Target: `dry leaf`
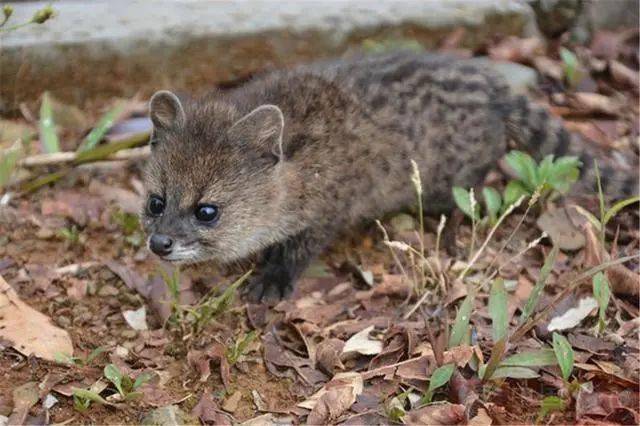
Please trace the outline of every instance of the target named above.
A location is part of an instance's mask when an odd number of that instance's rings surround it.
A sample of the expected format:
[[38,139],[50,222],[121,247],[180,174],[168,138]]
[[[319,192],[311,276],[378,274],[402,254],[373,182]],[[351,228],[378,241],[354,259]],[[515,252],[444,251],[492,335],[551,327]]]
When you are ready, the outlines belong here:
[[382,350],[383,345],[381,341],[370,339],[369,334],[375,327],[372,325],[355,334],[346,341],[342,353],[345,354],[356,352],[365,355],[378,355]]
[[25,355],[32,355],[50,361],[55,361],[59,355],[73,355],[73,345],[68,332],[53,325],[49,317],[30,307],[21,300],[13,288],[0,276],[0,338],[11,342],[12,347]]
[[464,424],[465,420],[465,406],[458,404],[453,404],[445,403],[443,404],[432,404],[419,409],[408,412],[405,418],[406,424],[411,425],[451,425]]
[[326,424],[331,423],[352,406],[355,402],[358,395],[362,393],[363,389],[363,378],[359,373],[353,372],[347,373],[339,373],[329,382],[322,388],[307,400],[297,405],[303,408],[312,409],[307,419],[307,424]]
[[592,311],[598,307],[597,301],[591,297],[586,297],[580,300],[577,307],[569,309],[563,314],[552,318],[547,328],[549,332],[556,330],[564,330],[572,328],[576,326],[592,312]]
[[210,392],[205,391],[196,405],[191,412],[191,415],[200,419],[203,424],[222,425],[231,425],[231,422],[226,415],[219,410],[217,405]]

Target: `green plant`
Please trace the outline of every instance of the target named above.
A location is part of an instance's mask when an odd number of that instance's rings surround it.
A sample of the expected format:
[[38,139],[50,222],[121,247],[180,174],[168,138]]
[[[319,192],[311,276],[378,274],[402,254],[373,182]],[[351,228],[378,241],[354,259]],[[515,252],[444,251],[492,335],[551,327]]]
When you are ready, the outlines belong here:
[[553,154],[546,156],[538,165],[529,154],[518,151],[511,151],[506,157],[506,161],[516,174],[517,179],[508,181],[502,195],[495,189],[490,187],[484,187],[482,191],[484,202],[484,209],[475,201],[472,189],[468,190],[456,186],[452,188],[453,198],[458,208],[475,223],[496,225],[500,213],[504,212],[517,202],[522,196],[532,196],[538,192],[543,202],[557,193],[566,193],[578,179],[581,162],[575,157],[561,157],[554,160]]
[[133,381],[127,374],[123,374],[118,367],[113,364],[109,364],[105,366],[103,374],[114,386],[123,400],[129,400],[141,397],[142,393],[137,391],[138,388],[152,379],[152,373],[144,372],[141,374]]
[[568,382],[573,369],[574,359],[574,353],[572,347],[566,338],[554,331],[553,336],[553,348],[565,382]]
[[611,294],[610,286],[608,280],[603,272],[598,272],[592,279],[594,297],[598,303],[599,308],[598,333],[602,333],[606,326],[606,310],[608,306]]
[[84,389],[75,388],[73,391],[73,395],[74,407],[77,411],[81,412],[85,412],[90,406],[93,401],[100,404],[108,405],[108,402],[103,398],[96,392],[90,389]]
[[121,210],[119,210],[113,213],[112,218],[113,222],[117,224],[121,229],[127,243],[134,247],[140,247],[144,241],[144,237],[141,229],[138,215],[125,212]]
[[10,182],[12,176],[17,167],[19,159],[23,150],[19,139],[7,149],[3,150],[0,154],[0,189],[5,188]]
[[107,132],[113,125],[116,119],[121,115],[124,110],[124,104],[120,103],[115,106],[105,113],[98,121],[91,131],[87,135],[78,147],[76,151],[81,152],[87,151],[95,147],[101,140]]
[[556,396],[547,396],[542,400],[540,409],[537,416],[536,423],[540,423],[550,414],[554,412],[563,412],[566,408],[566,403],[563,399]]
[[439,367],[433,372],[429,381],[429,385],[427,391],[422,400],[423,403],[431,403],[435,390],[447,384],[451,378],[455,369],[455,364],[451,363],[450,364],[446,364]]
[[6,5],[2,7],[3,15],[3,19],[0,23],[0,33],[5,32],[14,31],[20,28],[33,24],[42,24],[55,16],[55,12],[52,7],[48,5],[36,11],[30,20],[23,23],[12,25],[14,26],[5,27],[9,19],[13,14],[14,8],[10,5]]
[[576,55],[571,51],[561,46],[559,53],[563,64],[563,68],[565,80],[568,85],[570,89],[575,89],[580,82],[584,76],[581,68],[580,63]]
[[71,226],[62,228],[58,230],[57,234],[59,238],[65,240],[68,245],[72,246],[81,244],[83,239],[80,230],[74,225]]
[[85,357],[81,357],[71,356],[64,354],[56,354],[56,361],[66,364],[79,366],[81,367],[90,365],[97,357],[107,350],[103,347],[99,346],[92,351]]
[[239,359],[239,358],[245,354],[247,350],[249,345],[254,341],[257,336],[256,330],[252,330],[251,332],[245,333],[235,341],[233,345],[227,348],[225,355],[230,365],[234,365]]
[[599,168],[596,160],[594,166],[596,173],[596,177],[599,201],[599,211],[600,217],[599,219],[582,207],[575,205],[576,210],[586,217],[598,232],[600,241],[603,246],[605,246],[605,237],[606,225],[624,208],[632,204],[640,202],[640,196],[635,196],[619,201],[612,206],[607,208],[602,187]]

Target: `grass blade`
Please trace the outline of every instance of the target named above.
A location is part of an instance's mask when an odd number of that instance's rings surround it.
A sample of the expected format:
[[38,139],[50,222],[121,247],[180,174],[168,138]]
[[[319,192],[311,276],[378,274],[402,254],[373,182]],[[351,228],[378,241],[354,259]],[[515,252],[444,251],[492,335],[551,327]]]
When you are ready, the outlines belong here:
[[541,295],[556,258],[559,250],[557,246],[554,246],[546,259],[544,264],[541,270],[540,275],[527,301],[519,320],[519,325],[524,324],[527,319],[531,316],[536,306]]
[[107,111],[99,120],[95,126],[83,140],[76,152],[83,152],[93,148],[97,145],[107,132],[113,125],[118,116],[123,112],[125,105],[123,104],[119,104]]
[[640,196],[636,196],[620,201],[607,210],[604,216],[603,223],[604,227],[618,212],[629,205],[636,203],[640,201]]
[[555,332],[553,334],[553,348],[564,379],[567,382],[573,369],[574,359],[574,353],[570,344],[566,338]]
[[471,313],[473,306],[473,302],[475,295],[473,291],[470,291],[460,306],[453,326],[451,332],[448,347],[451,348],[459,346],[467,332],[468,331]]
[[506,338],[508,327],[507,295],[503,279],[499,278],[494,280],[491,288],[488,309],[492,320],[493,336],[493,341],[497,342]]
[[555,353],[553,349],[547,348],[549,349],[543,349],[536,351],[523,352],[510,356],[500,363],[501,367],[513,366],[526,367],[538,367],[556,365],[557,361]]
[[500,367],[495,370],[491,376],[491,379],[513,378],[516,379],[531,379],[539,377],[539,374],[535,371],[529,368],[523,367]]
[[40,139],[43,151],[47,153],[54,153],[60,151],[58,135],[57,134],[53,117],[53,112],[48,91],[43,94],[40,110],[39,125]]
[[430,379],[428,389],[426,394],[425,399],[427,403],[431,402],[432,397],[435,390],[447,384],[449,381],[453,373],[455,368],[455,364],[451,363],[439,367],[434,371]]

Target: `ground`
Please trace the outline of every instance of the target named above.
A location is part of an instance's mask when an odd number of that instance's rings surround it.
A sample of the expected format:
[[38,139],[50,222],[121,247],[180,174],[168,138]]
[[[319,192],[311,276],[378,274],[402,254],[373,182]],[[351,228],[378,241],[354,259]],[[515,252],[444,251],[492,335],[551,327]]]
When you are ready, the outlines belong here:
[[[613,217],[603,234],[572,205],[576,204],[600,217],[598,191],[582,197],[541,198],[528,209],[526,200],[494,228],[486,220],[475,224],[458,210],[450,213],[443,228],[439,218],[425,218],[423,233],[415,210],[381,220],[390,240],[372,223],[341,239],[306,272],[292,297],[273,306],[247,304],[238,296],[237,275],[225,276],[212,265],[183,267],[178,275],[147,252],[136,218],[141,191],[141,163],[137,160],[93,163],[65,168],[59,162],[18,172],[13,178],[25,183],[59,170],[69,170],[63,178],[28,193],[20,182],[6,185],[9,193],[0,206],[0,275],[8,284],[3,293],[46,315],[59,329],[66,330],[74,351],[73,358],[57,352],[50,361],[32,355],[5,336],[4,315],[16,304],[0,306],[0,414],[13,423],[132,424],[155,421],[149,416],[157,407],[178,406],[184,422],[268,424],[286,422],[371,424],[403,422],[412,424],[599,423],[638,424],[638,354],[638,203],[630,204]],[[557,39],[544,46],[539,40],[510,38],[470,51],[457,48],[458,31],[442,44],[444,49],[461,56],[483,55],[533,66],[542,77],[531,95],[549,106],[586,146],[607,154],[603,161],[622,169],[638,159],[638,32],[600,32],[587,47]],[[63,150],[74,150],[91,125],[113,105],[88,105],[82,110],[49,99]],[[23,106],[21,115],[1,120],[5,130],[29,140],[22,157],[37,155],[48,130],[38,129],[36,104]],[[145,102],[128,99],[107,139],[113,142],[144,129]],[[491,173],[486,184],[502,190],[514,171],[504,164]],[[53,353],[58,343],[39,329],[22,325],[19,336],[35,335]],[[129,399],[119,396],[116,381],[130,395]],[[560,45],[574,53],[561,59]],[[135,389],[125,382],[141,377]],[[602,296],[604,286],[612,291],[610,299]],[[596,303],[580,313],[579,304]],[[525,353],[525,361],[508,357]],[[535,302],[527,319],[528,301]],[[598,327],[601,307],[604,328]],[[546,284],[536,300],[536,289]],[[541,240],[541,228],[550,235]]]

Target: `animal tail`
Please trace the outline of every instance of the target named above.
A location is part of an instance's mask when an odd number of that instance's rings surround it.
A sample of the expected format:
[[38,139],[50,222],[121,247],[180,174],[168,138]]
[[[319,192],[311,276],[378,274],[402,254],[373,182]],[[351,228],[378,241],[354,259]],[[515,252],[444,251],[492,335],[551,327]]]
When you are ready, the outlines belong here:
[[612,164],[611,160],[595,149],[591,149],[567,131],[560,120],[552,116],[547,109],[530,101],[524,96],[516,96],[513,100],[512,107],[506,122],[507,135],[515,144],[517,148],[529,153],[538,161],[552,153],[556,158],[562,156],[577,156],[582,164],[580,178],[570,192],[584,195],[597,193],[597,174],[595,165],[597,160],[601,183],[605,197],[613,199],[629,197],[640,194],[640,178],[637,157],[626,167]]

